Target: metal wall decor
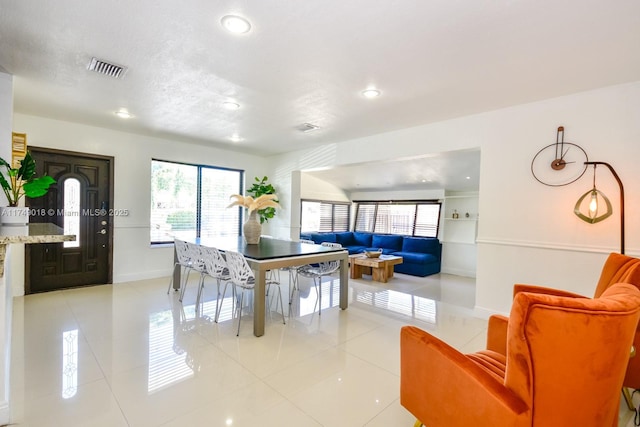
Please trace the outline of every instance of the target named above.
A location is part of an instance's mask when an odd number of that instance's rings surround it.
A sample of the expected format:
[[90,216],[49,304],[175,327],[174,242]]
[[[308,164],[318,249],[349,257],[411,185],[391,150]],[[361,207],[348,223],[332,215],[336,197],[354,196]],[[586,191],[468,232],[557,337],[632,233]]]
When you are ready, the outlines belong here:
[[564,141],[564,127],[560,126],[557,130],[557,135],[556,142],[541,149],[534,157],[531,164],[531,171],[536,180],[545,185],[555,187],[567,185],[576,181],[584,174],[587,168],[588,157],[584,149],[576,144]]

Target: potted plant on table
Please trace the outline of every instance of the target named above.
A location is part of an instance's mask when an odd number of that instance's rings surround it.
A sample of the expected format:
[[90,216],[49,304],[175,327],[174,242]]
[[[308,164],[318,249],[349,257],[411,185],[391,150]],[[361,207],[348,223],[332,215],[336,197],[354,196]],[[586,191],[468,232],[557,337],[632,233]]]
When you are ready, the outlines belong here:
[[45,175],[40,177],[36,177],[36,162],[28,151],[25,156],[20,162],[20,167],[16,168],[0,157],[0,183],[9,204],[9,207],[0,208],[0,221],[4,224],[8,223],[23,224],[28,223],[28,208],[19,208],[17,203],[25,196],[32,198],[44,196],[48,191],[50,186],[56,182],[51,176]]
[[259,242],[262,228],[261,223],[257,221],[256,214],[262,210],[269,208],[274,209],[280,207],[277,201],[277,196],[274,194],[264,194],[254,199],[252,196],[244,196],[237,194],[235,194],[229,197],[234,200],[228,207],[241,206],[247,209],[248,217],[243,226],[243,235],[247,244],[258,244]]
[[[255,177],[255,181],[252,186],[246,192],[255,199],[265,195],[275,195],[276,191],[272,184],[267,183],[269,177],[265,176],[262,178]],[[266,206],[264,207],[258,207],[257,213],[260,219],[260,224],[264,223],[275,216],[275,208],[271,206]],[[269,200],[271,200],[278,204],[277,196]]]

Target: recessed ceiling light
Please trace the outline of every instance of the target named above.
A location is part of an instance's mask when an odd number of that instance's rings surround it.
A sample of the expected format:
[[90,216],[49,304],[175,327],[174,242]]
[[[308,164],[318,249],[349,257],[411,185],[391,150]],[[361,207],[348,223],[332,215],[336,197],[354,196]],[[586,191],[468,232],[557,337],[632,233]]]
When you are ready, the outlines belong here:
[[467,176],[466,179],[469,180],[472,178],[469,176]]
[[241,142],[243,139],[236,133],[230,137],[230,140],[233,142]]
[[251,25],[248,20],[242,17],[235,15],[225,15],[221,20],[222,26],[230,32],[236,34],[240,34],[247,33],[251,29]]
[[226,109],[231,110],[238,110],[240,107],[241,106],[237,103],[229,101],[225,102],[224,101],[223,105]]
[[377,97],[380,96],[381,92],[379,90],[372,88],[370,88],[363,91],[362,90],[362,95],[367,98],[372,99]]
[[125,109],[121,109],[115,112],[115,114],[120,118],[124,119],[128,119],[134,117]]

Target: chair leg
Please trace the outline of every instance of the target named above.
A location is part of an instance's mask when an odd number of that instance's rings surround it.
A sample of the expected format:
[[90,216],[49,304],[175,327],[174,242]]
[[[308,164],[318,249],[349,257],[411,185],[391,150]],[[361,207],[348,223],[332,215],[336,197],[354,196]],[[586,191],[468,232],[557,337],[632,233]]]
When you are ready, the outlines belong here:
[[286,324],[285,319],[283,303],[282,297],[281,290],[280,286],[278,284],[278,294],[280,302],[281,311],[283,320],[283,324]]
[[183,282],[179,299],[180,303],[181,301],[182,303],[183,299],[187,284],[190,271],[189,267],[188,269],[187,267],[186,272],[184,282]]
[[220,302],[220,289],[221,281],[219,277],[216,278],[217,286],[217,295],[216,302],[215,317],[215,321],[217,322],[219,306]]
[[196,312],[197,314],[199,309],[201,298],[201,296],[203,291],[205,278],[205,274],[201,272],[201,276],[198,285],[198,289],[196,301]]
[[319,316],[321,315],[322,299],[322,291],[321,287],[322,281],[322,276],[320,276],[317,278],[318,282],[317,288],[318,298],[318,302],[319,302],[318,306]]
[[237,332],[237,336],[239,336],[241,320],[242,315],[243,301],[245,291],[243,288],[241,292],[241,297],[239,307],[238,326]]
[[622,389],[622,393],[625,401],[629,410],[634,411],[635,411],[635,408],[632,399],[632,397],[628,389],[628,388],[623,386]]
[[[222,296],[222,300],[219,305],[217,303],[216,308],[216,312],[214,321],[217,323],[218,321],[220,312],[223,305],[224,300],[226,293],[227,287],[230,283],[231,282],[227,281],[224,286]],[[235,298],[235,292],[234,290],[232,298]],[[233,302],[232,304],[232,310],[233,308]]]
[[290,306],[292,303],[294,293],[297,288],[299,291],[298,284],[298,277],[297,270],[290,269],[289,272],[289,282],[291,290],[290,289],[289,304]]

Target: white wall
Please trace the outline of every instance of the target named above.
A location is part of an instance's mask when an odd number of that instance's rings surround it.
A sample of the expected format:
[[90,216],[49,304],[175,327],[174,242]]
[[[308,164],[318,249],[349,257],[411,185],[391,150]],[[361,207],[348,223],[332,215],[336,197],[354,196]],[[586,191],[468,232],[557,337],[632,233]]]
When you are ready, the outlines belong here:
[[[640,168],[636,166],[640,151],[640,81],[426,125],[323,146],[315,149],[285,154],[271,158],[278,188],[291,188],[293,171],[389,159],[389,144],[393,146],[394,156],[399,158],[462,149],[481,148],[479,212],[476,307],[478,312],[509,312],[512,285],[517,282],[537,283],[591,295],[594,291],[601,267],[609,252],[619,250],[619,226],[617,209],[618,191],[615,181],[605,169],[598,170],[598,186],[613,199],[616,214],[606,221],[592,225],[579,220],[573,213],[574,202],[591,187],[591,173],[569,186],[555,188],[544,186],[534,179],[530,171],[531,159],[541,148],[555,142],[557,126],[565,126],[565,141],[583,146],[591,160],[606,161],[613,165],[626,186],[627,253],[638,256],[639,251],[640,217],[637,213],[640,207]],[[279,226],[283,229],[290,225],[283,214]]]
[[301,198],[306,199],[331,201],[340,202],[350,202],[349,195],[344,190],[332,184],[317,178],[307,173],[300,173],[301,183]]
[[255,156],[204,146],[116,131],[96,127],[20,114],[14,114],[14,130],[27,133],[30,146],[35,146],[112,156],[114,157],[114,209],[129,209],[130,216],[114,217],[114,268],[113,275],[114,283],[170,275],[173,260],[173,247],[151,247],[149,242],[150,222],[151,158],[198,164],[204,164],[245,170],[245,180],[249,183],[253,182],[254,176],[265,176],[268,170],[265,160]]

